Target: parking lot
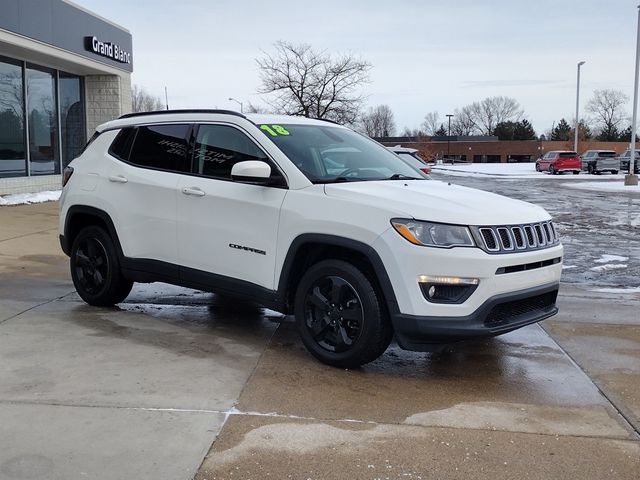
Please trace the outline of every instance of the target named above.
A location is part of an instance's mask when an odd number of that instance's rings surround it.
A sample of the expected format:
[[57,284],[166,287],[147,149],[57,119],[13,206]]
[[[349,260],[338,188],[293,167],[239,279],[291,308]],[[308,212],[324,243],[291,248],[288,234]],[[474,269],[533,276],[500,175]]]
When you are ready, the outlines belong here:
[[[611,195],[563,188],[562,182],[455,177],[436,172],[435,178],[502,193],[540,204],[554,216],[566,247],[565,270],[557,317],[494,339],[453,347],[439,354],[405,352],[393,345],[380,359],[358,370],[340,370],[320,364],[305,353],[290,319],[273,312],[220,299],[212,294],[158,284],[138,285],[118,309],[89,308],[75,294],[57,238],[57,203],[0,208],[0,479],[147,479],[277,479],[574,478],[638,479],[640,475],[640,250],[637,219],[640,196]],[[616,263],[624,267],[593,268]]]

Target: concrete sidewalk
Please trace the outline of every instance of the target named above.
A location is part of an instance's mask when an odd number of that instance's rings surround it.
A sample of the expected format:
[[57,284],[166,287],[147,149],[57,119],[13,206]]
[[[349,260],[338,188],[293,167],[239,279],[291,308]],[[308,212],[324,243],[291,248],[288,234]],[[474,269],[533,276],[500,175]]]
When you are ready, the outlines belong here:
[[537,479],[541,478],[640,479],[640,314],[640,296],[595,293],[582,286],[562,285],[559,316],[500,337],[458,347],[440,355],[406,352],[393,345],[383,357],[359,370],[339,370],[317,363],[303,348],[291,323],[258,309],[220,301],[213,295],[159,284],[137,285],[127,300],[116,309],[91,308],[78,299],[68,276],[68,259],[60,252],[57,237],[57,203],[0,208],[0,478],[93,479],[215,479],[311,478],[315,479],[438,478]]

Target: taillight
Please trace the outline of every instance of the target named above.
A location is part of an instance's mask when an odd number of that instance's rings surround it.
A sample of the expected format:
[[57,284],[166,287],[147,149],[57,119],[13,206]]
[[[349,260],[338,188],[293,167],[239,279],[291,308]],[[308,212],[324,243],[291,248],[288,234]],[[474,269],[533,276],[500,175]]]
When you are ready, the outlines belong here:
[[70,179],[74,171],[73,167],[68,166],[64,169],[63,173],[62,186],[64,188]]
[[428,174],[432,173],[431,172],[431,171],[430,167],[420,167],[420,169],[423,173]]

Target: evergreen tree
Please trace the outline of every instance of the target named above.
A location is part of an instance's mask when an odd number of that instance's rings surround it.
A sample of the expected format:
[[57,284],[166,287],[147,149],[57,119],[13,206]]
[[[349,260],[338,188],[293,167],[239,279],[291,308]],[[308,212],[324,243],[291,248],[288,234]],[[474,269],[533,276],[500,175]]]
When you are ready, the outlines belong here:
[[435,136],[447,136],[447,131],[443,124],[441,124],[439,129],[435,132]]
[[536,140],[536,133],[531,124],[528,120],[522,119],[514,124],[513,140]]
[[[621,132],[620,133],[619,137],[619,141],[630,142],[631,142],[631,138],[632,130],[631,125]],[[636,139],[640,139],[640,135],[636,131]]]
[[596,137],[596,140],[601,141],[617,141],[621,138],[621,133],[615,125],[609,125],[602,128],[599,133]]
[[506,140],[514,140],[517,122],[509,121],[505,121],[497,124],[493,131],[493,135],[497,136],[499,140],[503,141]]
[[551,136],[551,141],[567,141],[571,139],[572,128],[563,117],[558,124],[552,129]]

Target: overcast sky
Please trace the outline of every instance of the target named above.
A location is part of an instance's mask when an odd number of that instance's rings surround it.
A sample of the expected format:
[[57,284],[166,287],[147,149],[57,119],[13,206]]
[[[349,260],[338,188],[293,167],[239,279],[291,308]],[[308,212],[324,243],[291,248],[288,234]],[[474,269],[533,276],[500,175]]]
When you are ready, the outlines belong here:
[[549,129],[554,121],[574,118],[577,61],[586,60],[582,70],[581,105],[585,105],[595,89],[620,89],[632,97],[638,0],[448,0],[343,1],[234,0],[136,0],[74,0],[78,4],[129,29],[133,36],[134,72],[132,81],[160,97],[168,87],[170,108],[238,108],[228,97],[260,105],[259,80],[255,59],[263,50],[269,51],[275,41],[306,42],[319,49],[355,54],[372,63],[371,82],[363,87],[369,105],[388,104],[394,112],[398,129],[418,127],[427,112],[437,110],[442,117],[456,108],[488,96],[503,95],[516,97],[539,134]]

